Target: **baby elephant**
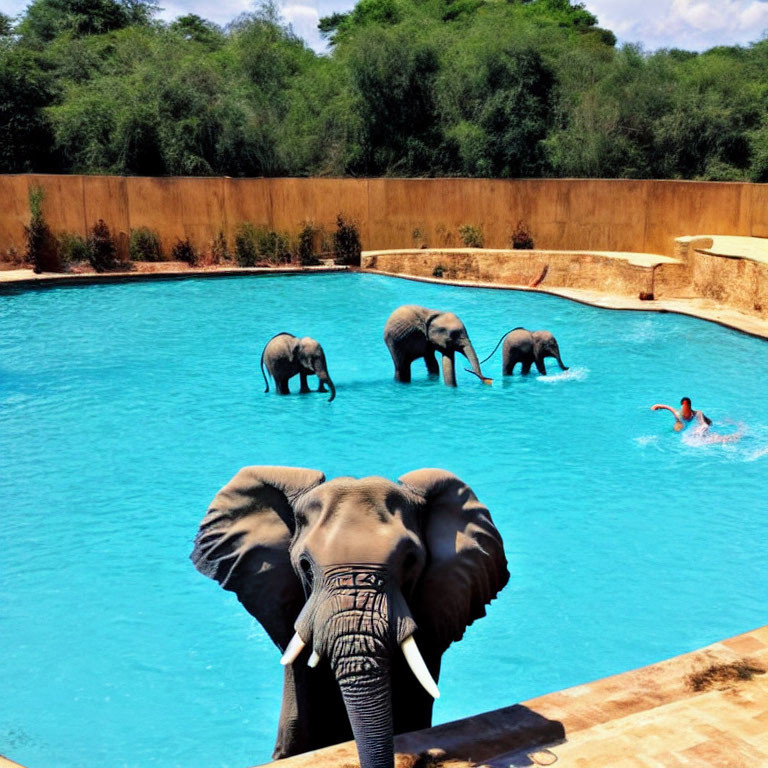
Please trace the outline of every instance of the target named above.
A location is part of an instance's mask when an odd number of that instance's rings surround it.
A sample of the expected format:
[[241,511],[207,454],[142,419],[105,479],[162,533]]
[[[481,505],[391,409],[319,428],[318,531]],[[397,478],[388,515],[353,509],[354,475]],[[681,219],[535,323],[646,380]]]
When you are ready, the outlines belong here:
[[413,305],[404,305],[395,310],[388,319],[384,331],[384,340],[390,352],[395,369],[395,380],[402,382],[411,382],[411,363],[418,358],[424,358],[428,372],[434,375],[440,373],[435,354],[436,350],[442,354],[444,383],[449,386],[456,386],[454,356],[457,351],[469,360],[473,372],[486,383],[491,383],[483,375],[475,352],[464,325],[455,314]]
[[562,370],[568,370],[561,360],[558,344],[551,332],[545,330],[529,331],[523,328],[516,328],[509,332],[504,338],[502,350],[502,357],[503,361],[502,370],[503,375],[512,375],[514,367],[519,361],[522,365],[522,374],[528,374],[532,364],[535,364],[538,371],[541,375],[546,375],[546,369],[544,363],[545,357],[554,357]]
[[325,356],[321,345],[311,337],[299,338],[284,332],[276,335],[266,344],[261,357],[261,368],[266,384],[265,392],[269,392],[269,384],[264,367],[274,379],[277,392],[284,395],[289,393],[288,380],[298,374],[301,382],[300,393],[310,392],[307,382],[307,375],[317,375],[320,382],[318,392],[326,392],[325,386],[326,382],[331,392],[329,402],[333,400],[336,394],[334,385],[328,373]]

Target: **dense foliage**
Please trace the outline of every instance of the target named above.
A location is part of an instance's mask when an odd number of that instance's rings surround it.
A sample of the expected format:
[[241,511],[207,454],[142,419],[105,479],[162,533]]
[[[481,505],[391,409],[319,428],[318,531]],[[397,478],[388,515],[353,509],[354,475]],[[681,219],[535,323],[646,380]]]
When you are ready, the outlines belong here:
[[[0,172],[40,171],[156,175],[445,175],[511,177],[552,176],[768,180],[768,37],[746,47],[719,47],[701,54],[669,49],[647,54],[631,44],[617,49],[615,37],[580,5],[564,0],[361,0],[351,12],[322,19],[319,27],[331,44],[328,55],[316,55],[281,21],[274,5],[267,4],[221,28],[193,14],[165,24],[156,19],[156,6],[146,0],[33,0],[20,19],[0,19]],[[252,244],[240,238],[239,257],[250,261]]]

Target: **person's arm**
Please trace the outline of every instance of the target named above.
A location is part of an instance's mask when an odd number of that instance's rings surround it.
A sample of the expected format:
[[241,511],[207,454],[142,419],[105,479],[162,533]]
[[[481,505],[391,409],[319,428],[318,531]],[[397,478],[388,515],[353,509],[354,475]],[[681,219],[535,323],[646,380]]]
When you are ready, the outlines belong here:
[[682,419],[678,411],[671,407],[667,405],[661,404],[654,404],[650,409],[655,411],[663,409],[670,411],[674,416],[677,423],[683,424]]

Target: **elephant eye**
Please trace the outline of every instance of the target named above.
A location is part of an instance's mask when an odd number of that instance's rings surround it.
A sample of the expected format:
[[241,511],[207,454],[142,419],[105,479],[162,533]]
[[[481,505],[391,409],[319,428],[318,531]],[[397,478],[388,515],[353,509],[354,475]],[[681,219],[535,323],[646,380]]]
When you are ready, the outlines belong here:
[[311,587],[313,583],[313,570],[312,565],[309,559],[305,557],[302,557],[299,562],[300,567],[304,578],[309,587]]

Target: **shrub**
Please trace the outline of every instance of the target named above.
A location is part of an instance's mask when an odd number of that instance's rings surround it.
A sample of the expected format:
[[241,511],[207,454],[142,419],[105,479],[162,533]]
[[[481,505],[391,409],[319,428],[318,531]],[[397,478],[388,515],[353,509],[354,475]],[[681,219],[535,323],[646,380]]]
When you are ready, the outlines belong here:
[[151,262],[162,261],[163,257],[160,239],[156,231],[146,227],[141,227],[136,229],[132,229],[130,235],[130,258],[134,261]]
[[255,227],[247,221],[238,226],[235,238],[235,258],[238,265],[244,267],[255,267],[258,256],[256,244],[257,240],[257,232]]
[[289,240],[287,235],[262,227],[257,227],[246,221],[238,227],[235,242],[235,255],[237,263],[241,266],[251,267],[264,262],[270,265],[274,265],[290,261],[291,255]]
[[444,269],[442,265],[439,264],[434,267],[433,272],[433,277],[440,278],[444,277]]
[[523,222],[524,221],[519,221],[516,228],[513,232],[510,238],[510,242],[513,249],[534,249],[534,242],[531,234],[529,230]]
[[6,253],[3,260],[12,265],[17,266],[21,266],[28,265],[26,254],[19,253],[15,247],[11,246]]
[[459,233],[462,239],[463,243],[466,247],[482,248],[484,244],[484,239],[482,229],[480,226],[475,226],[470,224],[466,224],[459,227]]
[[171,252],[171,260],[184,262],[191,266],[198,264],[198,255],[196,250],[187,237],[184,240],[178,239]]
[[211,263],[216,265],[230,260],[230,254],[228,249],[228,245],[226,237],[223,231],[219,231],[211,246]]
[[116,243],[107,225],[103,220],[99,219],[92,229],[87,241],[87,249],[88,259],[93,269],[97,272],[125,269],[129,268],[129,264],[125,263],[118,255]]
[[43,216],[42,207],[45,194],[41,187],[35,186],[29,190],[30,224],[25,227],[26,249],[25,257],[27,262],[33,265],[34,272],[39,273],[44,271],[53,272],[59,272],[64,271],[64,265],[59,254],[58,244]]
[[89,261],[88,245],[86,239],[80,235],[67,233],[62,233],[59,237],[58,244],[58,248],[61,261],[65,266],[73,263]]
[[356,222],[346,222],[340,213],[337,217],[337,227],[336,231],[333,235],[333,249],[336,257],[342,265],[360,266],[361,245],[358,228]]
[[299,233],[296,251],[300,265],[307,266],[318,264],[319,262],[315,255],[315,241],[317,236],[322,232],[310,222],[305,222]]
[[289,244],[289,238],[284,234],[264,228],[259,228],[256,230],[257,240],[257,247],[258,253],[262,260],[266,260],[269,264],[274,265],[290,262],[291,258],[291,254]]

